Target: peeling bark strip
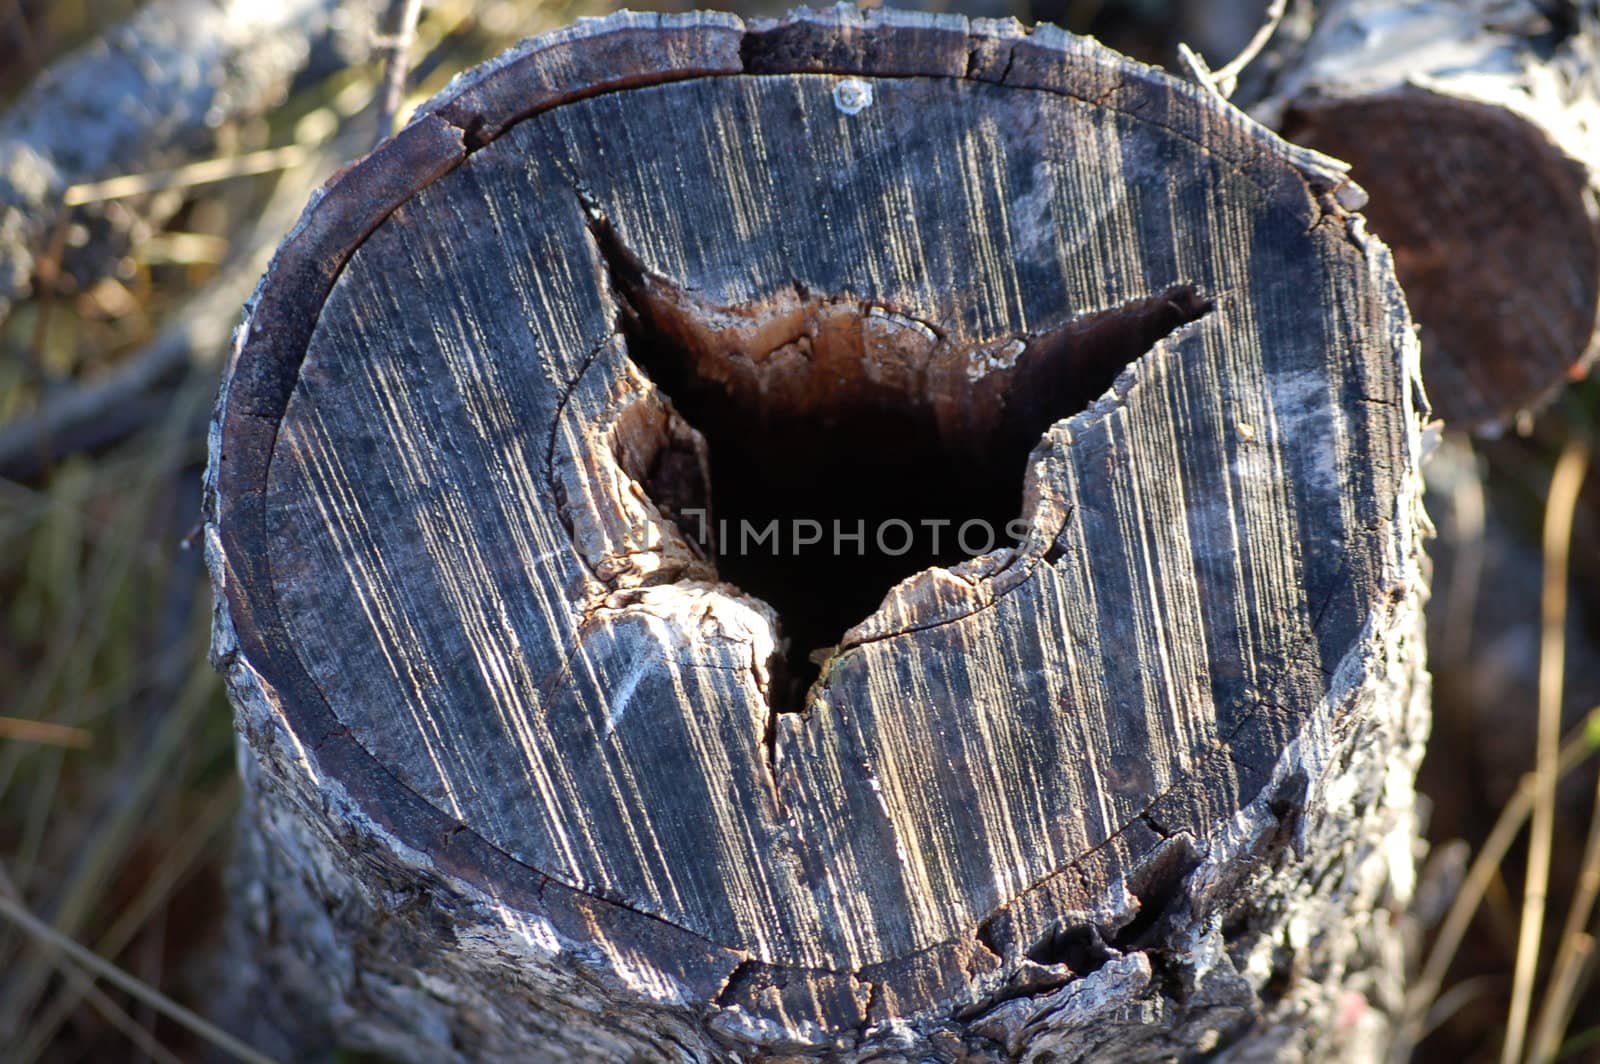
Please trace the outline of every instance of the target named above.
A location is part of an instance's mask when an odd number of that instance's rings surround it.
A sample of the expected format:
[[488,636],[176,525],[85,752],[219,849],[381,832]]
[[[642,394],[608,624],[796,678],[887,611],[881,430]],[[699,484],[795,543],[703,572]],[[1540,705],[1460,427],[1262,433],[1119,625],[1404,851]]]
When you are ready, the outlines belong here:
[[1594,5],[1491,0],[1396,3],[1392,0],[1337,0],[1319,15],[1317,28],[1279,90],[1260,111],[1290,138],[1347,160],[1373,199],[1366,209],[1375,231],[1393,247],[1398,274],[1422,330],[1423,364],[1431,398],[1446,422],[1482,432],[1498,432],[1515,414],[1544,407],[1568,380],[1583,376],[1599,350],[1596,318],[1600,308],[1600,34]]
[[[214,652],[240,716],[247,795],[239,934],[264,975],[246,1010],[286,1052],[341,1044],[423,1061],[491,1056],[580,1059],[1153,1057],[1231,1045],[1243,1056],[1382,1045],[1400,974],[1385,913],[1410,890],[1411,779],[1427,722],[1420,607],[1417,353],[1386,252],[1338,202],[1341,171],[1195,90],[1055,28],[841,9],[747,24],[725,15],[616,16],[536,39],[463,79],[311,206],[252,301],[215,421],[206,542],[219,598]],[[712,523],[999,521],[1011,536],[977,557],[836,549],[773,556],[696,534],[692,513]]]

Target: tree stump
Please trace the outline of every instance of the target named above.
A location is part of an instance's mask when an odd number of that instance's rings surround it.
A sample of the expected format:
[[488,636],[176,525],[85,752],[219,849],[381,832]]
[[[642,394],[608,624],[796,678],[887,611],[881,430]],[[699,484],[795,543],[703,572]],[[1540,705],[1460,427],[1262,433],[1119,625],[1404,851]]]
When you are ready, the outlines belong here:
[[1600,27],[1591,4],[1537,4],[1528,0],[1335,0],[1319,13],[1316,29],[1272,98],[1258,112],[1293,140],[1344,158],[1373,197],[1368,210],[1374,230],[1394,248],[1397,271],[1422,331],[1423,364],[1432,399],[1448,424],[1490,435],[1547,404],[1568,380],[1583,376],[1600,350],[1600,135]]
[[1419,613],[1421,399],[1411,327],[1385,251],[1341,203],[1343,172],[1195,88],[1052,28],[844,9],[746,24],[728,15],[615,16],[536,39],[459,80],[403,132],[329,185],[285,244],[247,313],[214,421],[206,541],[218,598],[214,653],[238,712],[247,796],[240,850],[239,952],[255,964],[244,1002],[263,1044],[303,1056],[340,1045],[411,1059],[1155,1059],[1228,1048],[1239,1058],[1382,1047],[1401,979],[1391,918],[1410,892],[1413,776],[1428,718]]

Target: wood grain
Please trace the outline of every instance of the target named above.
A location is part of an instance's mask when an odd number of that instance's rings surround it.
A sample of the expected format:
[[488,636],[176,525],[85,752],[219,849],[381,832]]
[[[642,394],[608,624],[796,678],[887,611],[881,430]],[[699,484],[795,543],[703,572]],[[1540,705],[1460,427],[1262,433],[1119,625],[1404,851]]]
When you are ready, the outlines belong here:
[[[395,884],[410,875],[451,897],[447,924],[499,941],[514,929],[546,1015],[565,1018],[599,984],[607,1008],[645,1012],[583,1021],[666,1056],[960,1043],[1011,1001],[1134,979],[1133,996],[1176,1001],[1148,966],[1190,931],[1232,905],[1253,861],[1287,861],[1263,825],[1291,834],[1337,771],[1328,758],[1365,718],[1404,765],[1418,725],[1418,404],[1410,326],[1384,251],[1337,202],[1338,166],[1288,145],[1201,93],[1055,29],[840,11],[744,27],[727,16],[619,17],[538,40],[458,83],[395,140],[333,184],[283,250],[256,299],[218,408],[208,537],[219,594],[218,654],[242,717],[264,827],[324,880]],[[1025,533],[988,554],[864,589],[873,607],[852,615],[823,579],[780,580],[767,601],[723,574],[738,561],[701,548],[678,509],[730,476],[729,449],[743,450],[750,476],[782,472],[789,515],[836,512],[841,466],[814,464],[861,404],[953,470],[929,492],[960,512],[963,464],[1021,487],[1011,503]],[[833,619],[815,684],[786,702],[785,610]],[[1195,1037],[1207,1009],[1169,1004],[1149,1036]],[[714,382],[674,395],[650,338]],[[546,1025],[518,1043],[504,1023],[468,1038],[578,1052]],[[1090,387],[1061,388],[1114,348],[1133,363]],[[739,432],[697,431],[720,394]],[[1008,1050],[1072,1023],[981,1038]],[[995,442],[1032,417],[1021,453]],[[1382,834],[1358,811],[1335,830]],[[674,499],[656,472],[670,458],[678,471]]]

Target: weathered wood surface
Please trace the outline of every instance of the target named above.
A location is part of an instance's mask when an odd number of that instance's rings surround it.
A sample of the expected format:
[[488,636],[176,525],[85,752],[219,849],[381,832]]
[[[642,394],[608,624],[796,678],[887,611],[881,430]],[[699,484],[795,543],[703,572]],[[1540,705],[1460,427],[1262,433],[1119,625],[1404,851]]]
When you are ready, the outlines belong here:
[[[246,937],[263,970],[249,1009],[293,1043],[358,1045],[413,1059],[535,1053],[547,1058],[710,1058],[825,1053],[842,1058],[1142,1058],[1228,1045],[1241,1058],[1382,1045],[1400,977],[1385,911],[1410,889],[1410,785],[1427,719],[1418,612],[1420,394],[1411,328],[1385,251],[1340,204],[1343,173],[1196,90],[1053,28],[843,10],[746,25],[729,16],[617,16],[537,39],[463,79],[310,207],[251,304],[215,421],[206,543],[219,598],[215,653],[239,712],[248,798],[242,849]],[[704,505],[733,518],[1021,517],[1021,537],[974,559],[772,562],[699,549],[691,513]]]
[[1446,0],[1399,3],[1394,0],[1336,0],[1320,7],[1314,30],[1269,100],[1252,110],[1291,139],[1343,158],[1372,197],[1366,211],[1375,232],[1393,248],[1398,274],[1421,329],[1424,373],[1435,408],[1448,424],[1491,434],[1549,402],[1565,382],[1586,373],[1597,352],[1597,317],[1600,313],[1600,177],[1600,17],[1590,2],[1542,4],[1524,0]]

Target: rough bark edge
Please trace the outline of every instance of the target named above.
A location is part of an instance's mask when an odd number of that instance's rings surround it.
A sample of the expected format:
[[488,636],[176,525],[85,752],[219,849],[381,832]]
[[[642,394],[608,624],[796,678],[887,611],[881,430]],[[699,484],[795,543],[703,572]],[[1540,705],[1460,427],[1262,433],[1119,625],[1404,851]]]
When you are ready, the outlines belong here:
[[[574,894],[523,865],[518,867],[539,886],[515,898],[488,899],[473,884],[487,869],[470,867],[490,848],[469,831],[436,823],[436,838],[426,840],[409,830],[405,839],[394,837],[393,824],[438,820],[429,806],[399,788],[330,715],[307,721],[301,712],[307,707],[291,696],[290,705],[299,725],[320,724],[311,730],[291,726],[279,696],[239,650],[253,643],[253,655],[269,664],[278,656],[271,648],[275,617],[257,618],[233,598],[241,569],[247,578],[257,559],[227,547],[226,537],[220,532],[216,488],[227,479],[244,475],[244,490],[232,493],[235,500],[248,498],[252,471],[227,466],[229,448],[239,443],[259,450],[274,429],[276,398],[286,401],[298,368],[297,345],[301,356],[314,324],[314,311],[285,296],[264,281],[247,313],[229,368],[230,383],[237,374],[266,371],[245,393],[257,402],[241,403],[230,420],[229,401],[237,401],[226,384],[211,437],[212,459],[207,478],[207,550],[219,601],[213,655],[228,680],[245,738],[263,759],[267,774],[288,798],[324,830],[334,821],[378,844],[360,846],[369,861],[363,874],[398,883],[421,876],[447,885],[452,897],[478,899],[480,909],[501,921],[502,930],[525,919],[541,930],[533,936],[525,931],[499,946],[541,974],[564,973],[569,978],[580,971],[623,999],[656,1004],[662,1024],[682,1024],[682,1018],[671,1019],[672,1006],[715,1000],[737,975],[747,979],[761,975],[741,968],[738,955],[649,917]],[[459,80],[412,125],[374,155],[382,162],[361,164],[330,184],[325,194],[312,204],[280,254],[267,280],[291,276],[290,287],[312,294],[315,308],[361,240],[402,200],[460,162],[475,147],[489,142],[483,134],[492,124],[467,120],[463,126],[442,117],[448,113],[460,120],[464,100],[472,93],[491,95],[497,78],[516,79],[518,63],[537,62],[541,50],[583,41],[615,31],[625,33],[644,26],[682,29],[696,26],[695,18],[679,19],[623,14],[534,40],[481,73]],[[856,46],[897,74],[913,74],[907,56],[884,46],[882,38],[906,23],[919,28],[917,50],[937,55],[930,73],[951,75],[953,56],[962,56],[960,75],[1009,84],[1025,84],[1014,72],[1042,83],[1030,86],[1049,89],[1064,58],[1094,63],[1111,54],[1096,44],[1045,26],[1024,34],[1015,22],[995,23],[944,18],[928,19],[896,13],[864,16],[848,8],[822,14],[802,12],[783,22],[755,22],[743,36],[735,34],[736,20],[712,15],[709,28],[729,30],[727,39],[738,40],[738,69],[766,73],[818,68],[819,40],[826,45],[830,28],[841,36],[862,35]],[[1017,987],[1005,988],[1001,972],[989,978],[974,977],[971,953],[955,947],[942,963],[930,957],[931,966],[965,982],[965,998],[952,998],[948,984],[930,988],[903,987],[909,994],[895,996],[908,1007],[902,1016],[875,1023],[874,1016],[886,986],[869,984],[862,1028],[847,1043],[864,1053],[896,1043],[925,1045],[932,1051],[972,1025],[999,999],[1018,995]],[[1261,132],[1240,113],[1224,110],[1224,128],[1236,136],[1206,145],[1267,186],[1293,177],[1281,165],[1286,160],[1298,171],[1308,197],[1326,214],[1342,215],[1336,200],[1348,201],[1350,188],[1339,165],[1313,152],[1269,140],[1276,152],[1263,153]],[[743,1046],[821,1046],[837,1036],[788,1013],[787,1005],[801,1006],[798,1011],[817,1011],[814,986],[800,987],[801,1000],[789,1001],[784,993],[768,994],[763,1003],[773,1006],[757,1015],[738,1008],[702,1010],[697,1021],[709,1051],[721,1036]],[[1094,990],[1098,973],[1072,981],[1073,999],[1093,997],[1083,1022],[1100,1023],[1117,1008],[1134,1008],[1143,1024],[1160,1021],[1152,1031],[1174,1030],[1175,1017],[1192,1017],[1204,1012],[1186,990],[1175,990],[1169,1007],[1150,1010],[1149,999],[1158,985],[1172,987],[1164,972],[1141,978],[1137,992],[1124,986],[1105,996]],[[1403,599],[1420,595],[1423,584],[1415,562],[1415,543],[1409,538],[1418,525],[1414,466],[1408,469],[1397,496],[1401,508],[1387,528],[1394,548],[1385,554],[1389,590]],[[633,923],[630,935],[676,939],[678,971],[641,971],[634,960],[592,944],[598,926],[590,922],[603,913],[608,923]],[[1377,288],[1389,300],[1398,334],[1392,338],[1400,363],[1395,370],[1415,381],[1415,349],[1399,294],[1389,277],[1388,253],[1360,232],[1359,221],[1352,221],[1352,238],[1366,247]],[[336,871],[347,859],[327,836],[299,839],[309,855],[284,882],[316,882],[328,875],[359,887],[361,875]],[[1335,687],[1323,709],[1338,717],[1358,718],[1369,708],[1382,710],[1383,700],[1370,693],[1377,679],[1353,691],[1347,687],[1363,673],[1341,668],[1345,690]],[[349,782],[382,774],[390,783],[390,798],[381,800],[369,792],[357,801],[343,788],[337,817],[319,794],[318,778],[331,768],[333,776]],[[1232,845],[1212,849],[1185,881],[1194,884],[1198,875],[1238,885],[1222,874],[1245,852]],[[1154,75],[1180,107],[1215,108],[1215,101],[1197,89],[1177,86],[1161,75]],[[1119,882],[1097,915],[1113,925],[1129,912],[1132,892]],[[1394,657],[1401,667],[1421,673],[1420,643],[1412,654],[1354,652],[1346,664],[1358,657],[1365,666]],[[547,106],[614,88],[643,83],[630,77],[606,86],[568,83]],[[1407,623],[1404,614],[1386,618],[1374,615],[1367,628],[1378,642],[1390,639],[1395,625]],[[412,950],[422,949],[438,931],[425,917],[412,926]],[[586,940],[567,938],[551,915],[559,907]],[[1286,750],[1284,757],[1314,766],[1332,764],[1315,757],[1322,740],[1307,754]],[[403,1032],[416,1016],[414,1002],[393,1014]],[[1125,82],[1117,82],[1093,103],[1110,106]],[[951,1007],[929,1008],[929,990],[934,1000],[955,1001],[961,1020],[949,1016]],[[253,363],[241,366],[240,352],[251,342],[267,349],[255,352]],[[378,853],[394,853],[399,864],[380,875]],[[1284,770],[1280,759],[1281,778],[1323,778],[1310,772]],[[1135,75],[1152,76],[1117,56],[1114,65]],[[780,969],[766,974],[779,989],[789,982]],[[1138,962],[1128,961],[1101,969],[1126,973]],[[1412,427],[1409,449],[1416,458],[1419,421]],[[879,68],[864,63],[844,72],[877,73]],[[305,1000],[326,1004],[329,990],[320,990]],[[414,965],[404,961],[394,976],[399,980]],[[1072,1021],[1051,1021],[1052,1030],[1075,1026]],[[284,355],[286,347],[294,362],[267,357],[274,352]],[[1211,972],[1217,963],[1204,961],[1195,971]],[[1018,1001],[1035,997],[1034,990],[1024,986]],[[294,952],[292,941],[267,948]],[[479,972],[493,986],[493,966]],[[362,970],[362,986],[379,975]],[[565,963],[560,953],[572,952],[578,963]],[[712,72],[695,65],[686,77]],[[369,909],[373,919],[385,911],[381,904]],[[1395,878],[1403,881],[1409,870],[1396,867]],[[1390,693],[1401,689],[1387,673]],[[309,748],[296,737],[297,730],[310,739]],[[1420,388],[1413,388],[1415,404],[1421,406]],[[1308,722],[1303,735],[1313,735],[1317,729]],[[611,1038],[618,1037],[613,1025],[604,1025]],[[450,957],[431,962],[448,968]],[[928,47],[944,39],[944,51]],[[823,974],[791,971],[791,977]],[[266,796],[272,787],[264,783],[258,790]],[[250,852],[250,830],[246,828],[246,852]],[[1358,904],[1346,910],[1353,915],[1362,911]],[[392,925],[397,918],[387,915],[382,922]],[[270,397],[261,406],[262,391]],[[1145,967],[1158,973],[1146,958]],[[558,1006],[558,995],[547,999]],[[519,1005],[511,1014],[527,1011]],[[369,1018],[379,1013],[361,1010]],[[1119,1053],[1129,1044],[1119,1041]],[[667,1042],[679,1044],[675,1034]]]

